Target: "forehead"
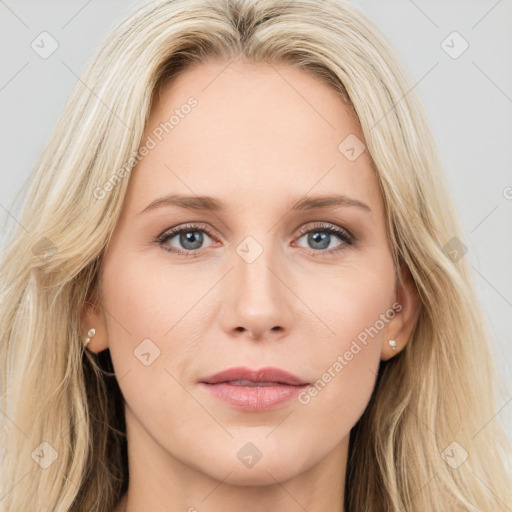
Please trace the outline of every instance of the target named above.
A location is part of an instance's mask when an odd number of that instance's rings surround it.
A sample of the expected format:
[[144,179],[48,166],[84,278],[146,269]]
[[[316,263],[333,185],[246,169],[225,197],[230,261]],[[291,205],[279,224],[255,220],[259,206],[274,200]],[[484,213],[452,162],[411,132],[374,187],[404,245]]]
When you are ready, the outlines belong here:
[[378,206],[381,202],[380,193],[367,150],[352,162],[339,147],[348,136],[363,144],[364,138],[356,116],[343,102],[338,91],[314,74],[285,65],[253,64],[242,62],[209,61],[190,66],[162,88],[152,107],[141,145],[152,139],[152,147],[132,172],[127,199],[140,210],[157,197],[167,193],[181,193],[214,196],[229,202],[270,201],[269,192],[276,201],[312,193],[328,193],[337,192],[356,196],[363,201]]

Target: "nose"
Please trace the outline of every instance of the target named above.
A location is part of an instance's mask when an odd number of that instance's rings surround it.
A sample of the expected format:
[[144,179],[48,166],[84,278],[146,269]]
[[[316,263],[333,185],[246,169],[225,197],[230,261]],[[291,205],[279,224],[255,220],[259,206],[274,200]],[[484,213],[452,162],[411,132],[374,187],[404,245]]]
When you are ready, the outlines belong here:
[[226,295],[222,317],[222,329],[232,336],[245,336],[252,340],[267,339],[277,339],[287,335],[291,330],[293,318],[293,300],[294,296],[287,279],[286,262],[270,259],[270,251],[264,251],[256,260],[249,263],[235,254],[234,267],[227,278],[228,282],[225,291]]

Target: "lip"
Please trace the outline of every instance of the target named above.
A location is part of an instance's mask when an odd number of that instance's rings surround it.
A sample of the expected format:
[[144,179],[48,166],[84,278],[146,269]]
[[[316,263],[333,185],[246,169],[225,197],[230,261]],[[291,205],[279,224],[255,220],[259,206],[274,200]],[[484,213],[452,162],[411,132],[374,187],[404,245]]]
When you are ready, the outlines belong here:
[[201,383],[214,384],[231,381],[244,380],[255,382],[274,382],[282,384],[295,385],[304,385],[309,383],[288,372],[276,367],[265,367],[255,370],[245,367],[234,367],[200,379]]
[[266,367],[256,370],[245,367],[234,367],[200,379],[199,383],[216,397],[242,410],[258,412],[273,409],[291,400],[310,383],[286,371],[275,367]]

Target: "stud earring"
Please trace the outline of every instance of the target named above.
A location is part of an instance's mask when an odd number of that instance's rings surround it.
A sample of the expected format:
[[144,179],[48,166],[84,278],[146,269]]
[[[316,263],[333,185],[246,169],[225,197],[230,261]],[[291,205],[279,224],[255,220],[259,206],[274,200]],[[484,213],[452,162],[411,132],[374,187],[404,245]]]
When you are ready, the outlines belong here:
[[391,339],[388,342],[388,344],[393,348],[391,349],[396,350],[397,344],[397,342],[395,340]]
[[92,328],[88,331],[87,336],[87,337],[85,340],[84,347],[86,348],[90,342],[92,337],[94,336],[96,332],[94,328]]

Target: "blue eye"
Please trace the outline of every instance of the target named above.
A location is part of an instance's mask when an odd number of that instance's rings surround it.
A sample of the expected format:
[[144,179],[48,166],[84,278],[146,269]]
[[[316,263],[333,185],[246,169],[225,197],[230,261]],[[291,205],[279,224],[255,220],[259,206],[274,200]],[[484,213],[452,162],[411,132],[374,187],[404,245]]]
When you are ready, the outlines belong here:
[[[353,244],[354,240],[353,236],[347,231],[332,224],[317,223],[312,226],[307,225],[299,230],[300,235],[299,240],[305,237],[310,247],[306,247],[307,251],[314,256],[332,256]],[[163,249],[169,252],[190,257],[195,257],[199,256],[206,238],[213,238],[210,232],[205,226],[192,223],[168,230],[159,236],[156,241]],[[341,241],[332,248],[333,235]],[[175,238],[180,247],[170,243]]]
[[[307,247],[308,251],[312,251],[314,256],[321,255],[323,256],[336,254],[338,252],[353,244],[354,238],[346,230],[330,224],[318,223],[313,226],[314,227],[308,226],[299,230],[302,235],[299,239],[306,237],[306,241],[311,247]],[[342,241],[332,248],[333,235]]]
[[[204,241],[206,235],[209,239],[208,230],[203,227],[196,224],[188,224],[183,226],[169,230],[158,237],[156,241],[167,251],[174,253],[182,254],[186,256],[197,256],[197,252],[201,247]],[[183,249],[177,248],[173,245],[169,244],[170,241],[176,238]]]

